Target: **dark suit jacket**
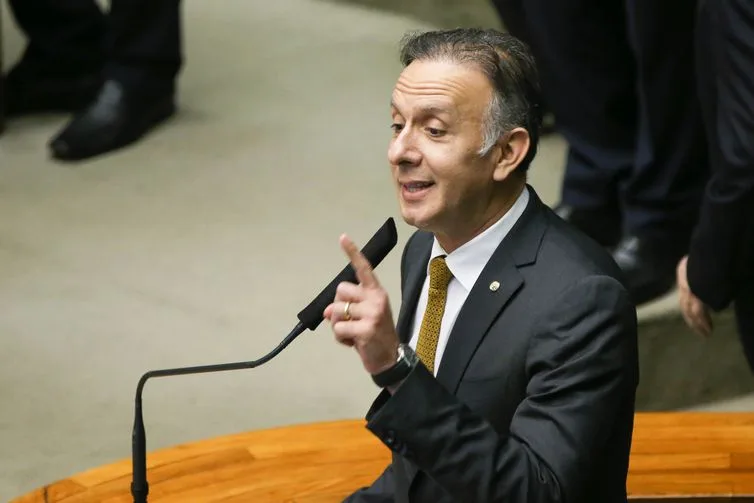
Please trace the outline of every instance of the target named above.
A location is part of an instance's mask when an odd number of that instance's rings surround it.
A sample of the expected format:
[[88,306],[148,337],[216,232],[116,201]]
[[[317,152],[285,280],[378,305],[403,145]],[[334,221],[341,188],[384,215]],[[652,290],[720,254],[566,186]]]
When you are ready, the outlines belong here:
[[[613,503],[626,501],[626,480],[633,425],[635,395],[638,378],[636,311],[618,277],[620,271],[604,250],[559,219],[532,191],[527,209],[488,262],[458,316],[435,379],[422,365],[415,369],[393,396],[381,392],[367,415],[369,429],[394,451],[392,463],[375,483],[345,499],[352,503],[439,503],[462,502],[487,503]],[[416,232],[407,243],[402,260],[402,306],[396,327],[403,342],[409,339],[414,311],[425,276],[433,238],[429,233]],[[502,286],[494,292],[488,286],[496,279]]]
[[748,286],[754,279],[754,6],[750,0],[707,0],[701,6],[697,49],[699,90],[710,147],[712,173],[706,188],[698,223],[691,241],[687,268],[688,278],[692,292],[716,311],[725,308],[738,296],[740,285]]

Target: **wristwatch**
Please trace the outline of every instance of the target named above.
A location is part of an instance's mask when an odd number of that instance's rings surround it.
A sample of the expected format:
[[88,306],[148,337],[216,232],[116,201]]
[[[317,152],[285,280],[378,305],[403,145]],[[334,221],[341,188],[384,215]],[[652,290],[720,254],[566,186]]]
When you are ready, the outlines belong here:
[[382,389],[399,383],[407,377],[420,361],[418,357],[413,350],[408,344],[400,344],[398,347],[398,355],[396,363],[389,368],[379,373],[372,375],[373,382]]

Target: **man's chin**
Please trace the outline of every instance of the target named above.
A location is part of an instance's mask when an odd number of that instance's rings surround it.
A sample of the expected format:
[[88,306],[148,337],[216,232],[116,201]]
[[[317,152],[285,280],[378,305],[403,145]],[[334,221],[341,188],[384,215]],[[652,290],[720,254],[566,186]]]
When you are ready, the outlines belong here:
[[426,215],[419,215],[412,211],[402,211],[402,217],[405,223],[420,230],[431,231],[433,219]]

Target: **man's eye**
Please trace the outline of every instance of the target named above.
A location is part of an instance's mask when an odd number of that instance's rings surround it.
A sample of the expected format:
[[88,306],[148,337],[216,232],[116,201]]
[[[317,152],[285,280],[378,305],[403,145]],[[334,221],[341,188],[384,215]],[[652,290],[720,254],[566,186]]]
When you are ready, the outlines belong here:
[[391,129],[395,132],[398,133],[403,129],[403,125],[402,124],[394,123],[391,125]]
[[437,137],[444,135],[444,131],[440,129],[434,128],[427,128],[427,132],[428,132],[430,136]]

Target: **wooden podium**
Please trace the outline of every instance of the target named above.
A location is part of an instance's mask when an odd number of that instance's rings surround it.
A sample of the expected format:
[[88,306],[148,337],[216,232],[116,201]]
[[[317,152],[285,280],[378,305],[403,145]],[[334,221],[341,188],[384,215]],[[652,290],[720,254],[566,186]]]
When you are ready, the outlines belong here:
[[[361,419],[301,425],[256,431],[210,439],[148,453],[149,503],[253,502],[258,503],[338,503],[354,489],[368,484],[380,474],[389,461],[391,453],[365,427]],[[696,501],[703,502],[754,502],[754,414],[724,413],[637,413],[628,486],[630,501],[663,503]],[[126,460],[94,469],[38,489],[13,501],[17,503],[130,503],[131,460]]]

